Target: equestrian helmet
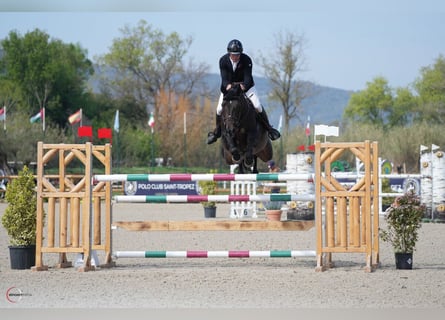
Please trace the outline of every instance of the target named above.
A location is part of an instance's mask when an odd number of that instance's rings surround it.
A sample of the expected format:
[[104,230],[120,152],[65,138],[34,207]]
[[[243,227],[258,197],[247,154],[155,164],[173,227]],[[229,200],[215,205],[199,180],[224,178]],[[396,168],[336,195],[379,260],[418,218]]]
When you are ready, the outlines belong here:
[[228,43],[227,50],[228,53],[239,54],[240,54],[243,52],[243,48],[242,44],[239,40],[235,39],[233,39]]

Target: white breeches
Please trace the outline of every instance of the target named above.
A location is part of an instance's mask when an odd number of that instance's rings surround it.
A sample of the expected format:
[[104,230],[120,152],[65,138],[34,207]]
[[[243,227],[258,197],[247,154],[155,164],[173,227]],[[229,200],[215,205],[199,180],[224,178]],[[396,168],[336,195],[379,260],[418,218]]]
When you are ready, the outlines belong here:
[[[255,87],[251,87],[246,93],[246,95],[252,103],[257,112],[260,113],[262,112],[262,106],[259,99],[257,92]],[[221,115],[222,109],[223,94],[221,92],[219,99],[218,98],[217,111],[217,115]]]

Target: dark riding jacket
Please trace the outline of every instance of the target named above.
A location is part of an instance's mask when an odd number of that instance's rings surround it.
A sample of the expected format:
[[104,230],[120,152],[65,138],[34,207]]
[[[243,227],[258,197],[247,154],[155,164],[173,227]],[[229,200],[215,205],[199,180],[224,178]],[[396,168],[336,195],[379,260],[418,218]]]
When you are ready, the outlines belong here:
[[235,82],[242,82],[244,85],[247,91],[254,86],[254,82],[252,74],[252,61],[250,57],[246,54],[242,53],[239,61],[234,72],[233,70],[232,63],[230,59],[229,52],[220,58],[219,63],[221,79],[221,85],[220,89],[223,94],[227,93],[226,89],[227,85]]

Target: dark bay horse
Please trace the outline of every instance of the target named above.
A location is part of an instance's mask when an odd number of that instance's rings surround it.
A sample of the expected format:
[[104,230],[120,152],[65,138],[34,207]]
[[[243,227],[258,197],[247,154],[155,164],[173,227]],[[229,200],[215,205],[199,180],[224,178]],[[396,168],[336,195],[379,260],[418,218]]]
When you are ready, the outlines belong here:
[[227,164],[239,164],[239,173],[258,173],[257,164],[257,157],[266,162],[273,158],[273,148],[266,129],[258,118],[257,113],[250,101],[242,91],[239,84],[233,84],[232,87],[224,97],[222,102],[221,125],[222,155]]

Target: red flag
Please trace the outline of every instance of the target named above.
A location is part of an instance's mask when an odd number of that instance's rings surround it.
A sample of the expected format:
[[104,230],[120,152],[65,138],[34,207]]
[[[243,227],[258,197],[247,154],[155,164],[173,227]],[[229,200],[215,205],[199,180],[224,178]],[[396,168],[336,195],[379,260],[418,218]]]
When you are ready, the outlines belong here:
[[313,144],[309,146],[308,149],[311,151],[315,151],[315,144],[314,146]]
[[298,151],[305,151],[305,145],[301,145],[298,147]]
[[79,126],[78,129],[78,136],[81,137],[88,137],[92,138],[92,126]]
[[98,131],[98,138],[101,139],[112,139],[112,132],[111,128],[99,128]]

